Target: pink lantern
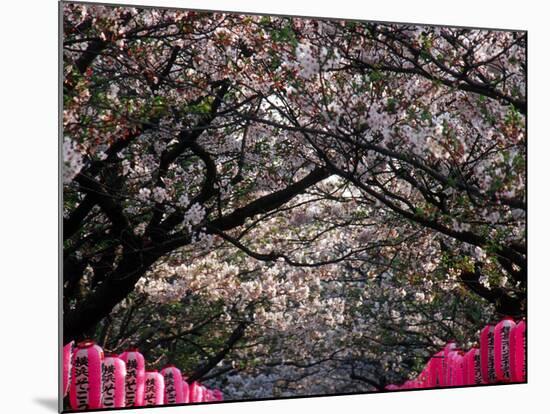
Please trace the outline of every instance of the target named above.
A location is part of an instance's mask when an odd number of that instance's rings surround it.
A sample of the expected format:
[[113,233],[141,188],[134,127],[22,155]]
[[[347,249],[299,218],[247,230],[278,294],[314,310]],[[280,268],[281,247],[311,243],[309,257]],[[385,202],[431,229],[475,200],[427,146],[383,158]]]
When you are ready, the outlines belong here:
[[186,381],[187,377],[183,377],[182,379],[183,399],[182,403],[186,403],[185,404],[190,402],[190,387],[188,383]]
[[114,408],[125,407],[125,392],[126,370],[126,364],[122,359],[116,356],[106,356],[104,360],[102,398],[104,408]]
[[405,381],[404,388],[409,389],[415,389],[420,388],[420,386],[419,382],[416,379]]
[[478,348],[471,348],[464,356],[464,385],[476,385],[482,383],[481,373],[480,352]]
[[515,326],[515,323],[512,318],[505,318],[495,326],[494,335],[495,339],[494,340],[495,348],[494,352],[496,380],[500,382],[507,382],[511,381],[512,377],[511,359],[514,354],[514,341],[512,341],[511,334],[512,330]]
[[462,370],[463,376],[462,381],[464,385],[471,385],[469,381],[470,380],[470,376],[469,369],[470,371],[469,358],[469,353],[471,350],[468,351],[463,354],[463,372]]
[[217,401],[222,401],[224,400],[223,393],[218,389],[214,389],[212,392],[214,400]]
[[205,402],[209,402],[214,401],[214,399],[213,394],[211,389],[205,388],[204,395],[204,400]]
[[144,400],[145,376],[145,363],[143,355],[136,349],[130,349],[118,356],[125,362],[127,371],[125,386],[126,399],[125,404],[126,407],[136,407],[143,406]]
[[202,397],[201,401],[203,402],[207,402],[208,400],[207,392],[208,390],[206,386],[202,385],[199,387],[201,387],[202,393]]
[[453,384],[455,368],[455,356],[457,355],[457,351],[456,350],[452,350],[446,354],[445,361],[446,359],[446,365],[445,363],[446,370],[444,374],[445,382],[446,386],[452,386]]
[[526,382],[526,357],[526,322],[522,320],[512,329],[512,340],[514,344],[512,364],[512,381],[517,382]]
[[73,410],[81,410],[102,408],[102,373],[104,356],[103,349],[90,340],[86,340],[78,344],[74,353],[71,373],[70,396],[70,405]]
[[452,358],[452,369],[451,386],[464,386],[464,359],[462,351],[454,351]]
[[443,378],[443,364],[444,352],[440,351],[433,356],[429,361],[427,365],[429,373],[428,377],[429,379],[430,387],[438,387],[442,386]]
[[203,401],[203,391],[200,384],[197,382],[193,382],[190,386],[190,398],[189,402],[193,402],[194,403]]
[[426,388],[431,387],[431,380],[429,376],[430,373],[428,364],[423,370],[419,375],[417,379],[417,380],[419,384],[419,388]]
[[165,367],[161,372],[164,378],[165,386],[164,404],[179,404],[184,403],[183,380],[181,372],[179,369],[172,365],[168,365],[170,366]]
[[155,370],[153,371],[147,371],[145,379],[145,385],[144,406],[150,406],[161,405],[164,403],[164,399],[165,387],[164,378],[159,372]]
[[480,346],[481,368],[482,379],[484,384],[494,383],[496,379],[494,355],[494,325],[487,325],[481,330],[480,341]]
[[69,343],[63,346],[63,396],[65,397],[69,391],[70,378],[71,370],[72,358],[73,354],[74,340]]
[[455,342],[448,342],[444,348],[443,353],[442,365],[441,386],[449,386],[450,384],[449,366],[450,360],[450,354],[455,351],[457,347]]
[[406,380],[407,388],[410,389],[417,389],[421,387],[420,383],[415,379],[407,381]]

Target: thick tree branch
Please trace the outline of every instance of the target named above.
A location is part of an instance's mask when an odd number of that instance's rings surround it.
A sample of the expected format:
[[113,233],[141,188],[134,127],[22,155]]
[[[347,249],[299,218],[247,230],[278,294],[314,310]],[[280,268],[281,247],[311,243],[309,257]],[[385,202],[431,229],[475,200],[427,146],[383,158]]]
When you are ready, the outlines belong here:
[[225,356],[230,352],[238,341],[244,336],[245,332],[248,322],[241,321],[225,343],[222,349],[208,360],[206,363],[197,369],[189,376],[188,381],[190,383],[199,380],[215,367],[216,367],[218,363],[222,361]]
[[279,207],[289,201],[297,195],[302,193],[308,188],[329,177],[330,174],[326,168],[315,168],[307,175],[302,179],[290,185],[284,189],[275,192],[260,198],[243,207],[239,208],[227,215],[211,221],[210,224],[215,228],[222,231],[228,230],[244,224],[246,219],[262,213],[266,213]]

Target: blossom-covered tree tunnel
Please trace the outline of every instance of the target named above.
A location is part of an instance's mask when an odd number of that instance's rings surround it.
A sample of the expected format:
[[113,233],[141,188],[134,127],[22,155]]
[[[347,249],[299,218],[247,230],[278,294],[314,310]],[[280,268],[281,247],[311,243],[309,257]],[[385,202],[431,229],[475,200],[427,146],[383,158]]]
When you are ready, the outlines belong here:
[[194,378],[213,382],[235,398],[361,391],[399,381],[421,369],[426,359],[451,338],[466,345],[481,326],[505,315],[523,317],[526,309],[526,33],[517,32],[158,9],[146,9],[65,3],[63,7],[63,239],[63,331],[65,343],[93,336],[105,350],[118,352],[131,344],[139,346],[148,361],[174,361]]

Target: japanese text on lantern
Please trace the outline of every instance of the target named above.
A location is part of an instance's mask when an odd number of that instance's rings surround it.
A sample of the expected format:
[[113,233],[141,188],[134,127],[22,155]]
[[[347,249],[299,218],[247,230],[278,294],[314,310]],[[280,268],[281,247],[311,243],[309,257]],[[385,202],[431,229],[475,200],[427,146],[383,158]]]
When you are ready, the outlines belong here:
[[132,406],[134,402],[136,393],[137,385],[137,373],[138,363],[136,359],[128,359],[127,364],[126,390],[126,406]]
[[167,403],[171,404],[176,403],[176,394],[175,381],[174,376],[172,372],[168,372],[165,376],[165,387],[167,399]]
[[475,384],[480,384],[482,383],[481,364],[481,356],[479,352],[474,353],[474,366],[475,380]]
[[88,377],[88,356],[76,356],[74,364],[74,377],[76,392],[76,397],[78,404],[78,409],[87,409],[87,402],[89,386]]
[[115,365],[103,365],[103,406],[106,408],[115,408]]
[[490,333],[488,337],[488,355],[489,353],[488,362],[488,374],[489,380],[490,382],[494,382],[496,378],[495,364],[494,355],[494,344],[495,346],[494,339],[494,333]]
[[147,405],[154,405],[156,401],[155,400],[156,395],[155,390],[155,379],[151,378],[148,378],[145,382],[145,400]]
[[510,334],[511,326],[504,326],[501,332],[502,346],[502,367],[505,378],[511,378],[510,352]]

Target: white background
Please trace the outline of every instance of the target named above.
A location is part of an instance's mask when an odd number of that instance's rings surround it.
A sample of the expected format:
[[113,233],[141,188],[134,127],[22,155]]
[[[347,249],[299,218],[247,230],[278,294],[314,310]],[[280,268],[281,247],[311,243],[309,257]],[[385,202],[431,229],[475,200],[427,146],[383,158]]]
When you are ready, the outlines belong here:
[[[0,81],[0,143],[0,307],[0,368],[0,413],[53,413],[57,408],[57,214],[58,204],[57,181],[57,4],[55,0],[12,1],[2,3],[0,14]],[[548,142],[550,53],[547,29],[549,14],[540,1],[422,1],[418,0],[362,2],[351,0],[324,2],[317,0],[277,0],[265,4],[254,0],[129,1],[125,3],[241,11],[423,23],[432,23],[516,29],[528,29],[529,55],[529,155],[529,195],[528,199],[529,239],[529,384],[452,390],[273,401],[156,409],[155,413],[217,413],[344,412],[348,411],[429,413],[530,412],[548,412],[549,374],[549,274],[547,270],[548,194],[550,189],[548,171]],[[151,410],[127,410],[128,413],[149,413]]]

